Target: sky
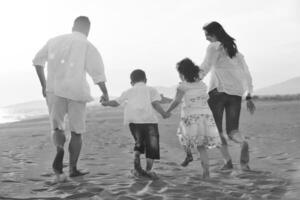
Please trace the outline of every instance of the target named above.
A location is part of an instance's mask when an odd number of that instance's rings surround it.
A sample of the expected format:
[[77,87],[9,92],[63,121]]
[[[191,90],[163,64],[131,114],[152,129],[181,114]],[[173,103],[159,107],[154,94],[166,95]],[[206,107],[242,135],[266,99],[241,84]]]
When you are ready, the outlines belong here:
[[[0,2],[0,23],[1,27],[0,48],[1,61],[0,76],[1,106],[42,99],[41,88],[32,63],[33,58],[37,52],[49,39],[58,35],[71,32],[73,22],[76,17],[82,15],[88,16],[91,21],[91,30],[88,39],[97,47],[103,58],[107,79],[107,88],[111,96],[119,96],[121,92],[130,87],[129,74],[133,69],[140,68],[146,71],[149,85],[170,87],[176,85],[179,81],[175,66],[178,61],[186,57],[191,58],[197,65],[202,63],[208,43],[204,36],[202,26],[211,21],[219,21],[228,33],[235,38],[240,52],[244,54],[253,78],[254,89],[258,89],[296,77],[300,75],[300,1],[296,0],[212,0],[208,1],[190,0],[52,0],[10,0]],[[100,96],[101,92],[89,79],[93,96]]]

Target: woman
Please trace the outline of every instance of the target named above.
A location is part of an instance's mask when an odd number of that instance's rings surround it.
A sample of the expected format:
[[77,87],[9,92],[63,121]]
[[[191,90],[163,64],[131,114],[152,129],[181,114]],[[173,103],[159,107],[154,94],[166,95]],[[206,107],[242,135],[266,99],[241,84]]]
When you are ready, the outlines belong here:
[[252,115],[255,110],[255,106],[252,100],[251,94],[253,89],[251,76],[242,54],[238,52],[237,46],[235,43],[235,39],[226,33],[222,26],[217,22],[211,22],[203,27],[206,38],[210,43],[208,47],[204,61],[200,67],[204,71],[200,74],[202,78],[209,72],[211,72],[211,79],[208,87],[209,89],[209,98],[208,103],[214,117],[222,141],[222,145],[221,149],[222,155],[226,162],[222,169],[232,169],[233,167],[231,157],[229,153],[225,134],[223,134],[222,124],[223,114],[225,110],[226,126],[226,132],[229,139],[241,145],[241,151],[240,162],[242,170],[249,170],[249,150],[248,143],[239,131],[239,122],[242,98],[242,96],[246,93],[247,108]]

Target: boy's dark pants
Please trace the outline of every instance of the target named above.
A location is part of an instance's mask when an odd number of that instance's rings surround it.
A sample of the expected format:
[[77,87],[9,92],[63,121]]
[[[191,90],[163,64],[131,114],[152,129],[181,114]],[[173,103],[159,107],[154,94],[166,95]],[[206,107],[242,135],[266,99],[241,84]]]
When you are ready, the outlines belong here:
[[[241,104],[242,99],[241,96],[231,95],[227,94],[223,92],[219,92],[215,89],[209,92],[209,98],[208,103],[210,108],[212,112],[222,141],[222,145],[227,145],[227,142],[222,133],[223,131],[222,126],[223,114],[225,109],[226,127],[226,132],[229,138],[232,136],[230,135],[239,130],[239,120],[240,116]],[[249,158],[249,148],[248,144],[245,140],[242,145],[240,159],[240,163],[243,164],[248,164],[250,159]]]
[[130,123],[129,126],[131,133],[134,138],[135,142],[134,151],[137,151],[141,153],[141,154],[145,153],[145,157],[151,159],[160,159],[159,141],[159,137],[158,124],[155,123],[143,124]]

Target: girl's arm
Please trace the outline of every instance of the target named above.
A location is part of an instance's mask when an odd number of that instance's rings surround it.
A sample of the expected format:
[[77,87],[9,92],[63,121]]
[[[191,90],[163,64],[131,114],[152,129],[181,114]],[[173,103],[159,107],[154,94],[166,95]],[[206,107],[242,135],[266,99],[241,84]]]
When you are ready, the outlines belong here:
[[164,118],[166,118],[170,117],[170,114],[167,114],[164,110],[160,104],[160,102],[158,101],[153,101],[152,104],[153,108],[160,114],[162,114],[160,115]]
[[116,107],[120,105],[117,101],[113,100],[109,100],[111,101],[103,101],[102,104],[103,106],[107,106]]
[[177,89],[176,94],[174,99],[167,110],[166,113],[169,113],[173,110],[180,104],[185,93],[185,92],[179,89]]

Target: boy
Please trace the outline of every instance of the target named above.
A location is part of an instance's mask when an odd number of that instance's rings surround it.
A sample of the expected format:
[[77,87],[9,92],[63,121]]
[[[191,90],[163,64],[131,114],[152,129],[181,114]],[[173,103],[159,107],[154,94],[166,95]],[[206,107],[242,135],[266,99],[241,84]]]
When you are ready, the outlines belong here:
[[[164,119],[170,116],[164,111],[159,102],[161,99],[160,95],[156,89],[152,87],[147,86],[146,83],[147,81],[145,71],[137,69],[130,74],[131,84],[133,87],[122,93],[120,97],[115,100],[107,101],[103,101],[102,104],[104,106],[110,106],[115,107],[121,104],[125,103],[124,116],[124,124],[128,124],[133,137],[135,141],[134,152],[134,172],[139,175],[152,177],[156,175],[151,171],[154,159],[160,159],[159,143],[158,120],[154,110],[161,114]],[[140,154],[142,154],[145,153],[146,161],[146,170],[142,169],[140,162]]]

